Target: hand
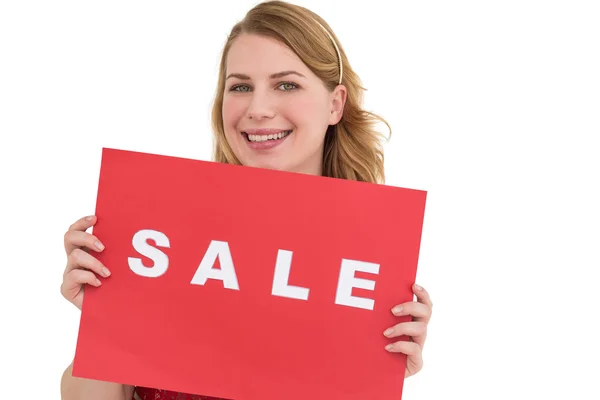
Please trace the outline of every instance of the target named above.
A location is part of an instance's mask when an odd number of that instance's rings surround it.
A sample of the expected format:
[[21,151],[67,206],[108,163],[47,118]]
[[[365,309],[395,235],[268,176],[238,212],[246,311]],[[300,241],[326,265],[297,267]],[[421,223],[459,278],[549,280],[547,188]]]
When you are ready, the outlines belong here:
[[386,330],[383,334],[389,338],[393,338],[405,335],[409,337],[410,341],[399,341],[387,345],[386,348],[389,352],[403,353],[407,355],[407,360],[405,377],[409,377],[415,374],[421,370],[423,366],[422,352],[427,334],[427,326],[432,315],[432,309],[433,305],[428,293],[421,286],[414,284],[413,291],[417,298],[417,302],[410,302],[398,305],[392,308],[392,313],[396,316],[413,316],[412,321],[400,323]]
[[94,235],[84,232],[97,222],[96,216],[90,216],[79,220],[69,227],[68,231],[64,234],[64,245],[67,256],[67,264],[63,276],[63,281],[61,285],[61,294],[69,301],[81,310],[84,292],[84,283],[97,287],[101,286],[101,282],[96,275],[97,274],[105,278],[110,276],[110,271],[97,259],[89,251],[100,252],[104,250],[104,246]]

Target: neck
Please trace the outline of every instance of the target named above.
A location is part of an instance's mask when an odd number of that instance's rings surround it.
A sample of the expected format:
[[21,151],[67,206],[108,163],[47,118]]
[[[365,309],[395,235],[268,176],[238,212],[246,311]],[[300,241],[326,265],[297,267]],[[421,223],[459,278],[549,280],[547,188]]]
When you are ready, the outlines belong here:
[[318,176],[322,176],[323,172],[323,148],[316,152],[314,156],[309,159],[304,163],[297,168],[294,172]]

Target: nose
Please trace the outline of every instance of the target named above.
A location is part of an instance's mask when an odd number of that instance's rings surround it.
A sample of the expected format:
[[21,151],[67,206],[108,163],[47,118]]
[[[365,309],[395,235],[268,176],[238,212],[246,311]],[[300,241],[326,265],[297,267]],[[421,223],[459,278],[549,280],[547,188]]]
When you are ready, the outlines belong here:
[[256,89],[252,92],[250,101],[248,105],[247,114],[247,118],[256,120],[269,119],[274,117],[276,113],[276,105],[274,97],[266,90],[260,90]]

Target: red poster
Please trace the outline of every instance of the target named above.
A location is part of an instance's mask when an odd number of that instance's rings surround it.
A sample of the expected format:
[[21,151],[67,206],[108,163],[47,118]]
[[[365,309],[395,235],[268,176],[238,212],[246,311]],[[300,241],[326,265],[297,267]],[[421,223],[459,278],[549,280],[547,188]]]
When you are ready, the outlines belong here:
[[73,372],[75,376],[238,400],[375,399],[401,399],[406,358],[401,354],[388,353],[383,347],[392,340],[383,337],[383,330],[411,317],[396,318],[390,311],[394,305],[413,300],[411,286],[415,281],[426,198],[425,191],[111,149],[103,149],[96,209],[98,220],[93,232],[107,248],[97,256],[113,273],[99,288],[86,287]]

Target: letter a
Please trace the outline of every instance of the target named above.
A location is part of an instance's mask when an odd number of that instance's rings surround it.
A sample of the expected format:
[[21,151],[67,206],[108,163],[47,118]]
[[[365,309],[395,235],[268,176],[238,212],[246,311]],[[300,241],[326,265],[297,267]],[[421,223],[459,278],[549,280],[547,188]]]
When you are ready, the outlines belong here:
[[[190,284],[204,285],[209,278],[212,279],[222,280],[225,288],[239,290],[239,287],[229,247],[227,242],[212,240],[208,249],[199,266]],[[212,269],[218,256],[221,268],[222,269]]]

